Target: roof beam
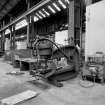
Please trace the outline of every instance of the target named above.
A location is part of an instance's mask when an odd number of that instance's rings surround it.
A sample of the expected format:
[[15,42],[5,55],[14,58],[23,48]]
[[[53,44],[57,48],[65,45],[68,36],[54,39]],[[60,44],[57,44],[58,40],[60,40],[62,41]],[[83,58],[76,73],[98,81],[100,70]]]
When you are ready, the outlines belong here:
[[2,28],[1,27],[0,32],[4,30],[10,26],[17,23],[19,21],[24,18],[28,15],[29,15],[33,12],[34,12],[43,6],[50,2],[52,0],[44,0],[42,1],[36,5],[31,8],[20,16],[14,20],[13,21]]

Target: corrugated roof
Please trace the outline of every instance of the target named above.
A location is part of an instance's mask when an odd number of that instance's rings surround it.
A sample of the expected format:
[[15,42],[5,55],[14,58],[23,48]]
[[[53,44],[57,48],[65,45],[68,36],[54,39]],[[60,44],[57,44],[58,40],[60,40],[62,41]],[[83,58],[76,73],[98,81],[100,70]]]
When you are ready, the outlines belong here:
[[5,16],[17,3],[21,0],[0,0],[0,21],[4,15]]

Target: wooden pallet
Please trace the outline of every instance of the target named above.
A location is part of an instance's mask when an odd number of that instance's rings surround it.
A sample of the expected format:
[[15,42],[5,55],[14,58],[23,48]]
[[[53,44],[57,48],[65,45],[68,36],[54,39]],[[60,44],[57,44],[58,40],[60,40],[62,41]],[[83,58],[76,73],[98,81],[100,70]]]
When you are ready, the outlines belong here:
[[1,100],[1,102],[0,100],[1,105],[14,105],[19,104],[19,103],[30,99],[35,97],[36,95],[37,97],[37,92],[31,91],[32,90],[27,90],[27,91],[20,93],[16,95],[11,96]]

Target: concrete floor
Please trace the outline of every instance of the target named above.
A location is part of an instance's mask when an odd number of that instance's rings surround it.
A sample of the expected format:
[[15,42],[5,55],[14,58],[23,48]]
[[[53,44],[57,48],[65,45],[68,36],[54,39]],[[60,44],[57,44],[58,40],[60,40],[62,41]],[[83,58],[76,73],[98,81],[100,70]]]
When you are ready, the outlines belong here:
[[59,88],[47,83],[48,82],[38,81],[40,82],[34,81],[34,79],[26,71],[24,75],[17,76],[13,75],[8,75],[6,74],[7,72],[17,70],[17,71],[20,69],[17,69],[13,68],[10,64],[8,64],[0,59],[0,99],[11,96],[29,89],[35,91],[39,93],[40,94],[36,97],[30,100],[24,102],[19,105],[105,105],[105,85],[97,84],[94,85],[96,86],[89,88],[85,88],[81,87],[78,83],[79,82],[78,78],[64,82],[64,87],[60,88]]

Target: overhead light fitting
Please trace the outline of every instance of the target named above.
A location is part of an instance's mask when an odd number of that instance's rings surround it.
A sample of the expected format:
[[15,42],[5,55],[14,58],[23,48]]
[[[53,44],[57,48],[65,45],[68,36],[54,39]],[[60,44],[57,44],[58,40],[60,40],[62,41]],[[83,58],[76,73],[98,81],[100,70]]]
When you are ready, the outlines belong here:
[[40,16],[37,12],[36,15],[37,16],[41,19],[44,17]]
[[45,14],[43,14],[40,10],[39,13],[40,14],[45,18],[46,17]]
[[70,1],[69,0],[65,0],[65,3],[66,1],[69,5]]
[[49,5],[48,7],[51,11],[52,13],[56,13],[56,11]]
[[23,35],[20,35],[22,36],[16,36],[15,39],[21,38],[25,38],[27,36]]
[[23,35],[21,36],[20,37],[20,38],[24,38],[26,36]]
[[21,28],[27,25],[27,22],[25,18],[24,20],[23,20],[16,24],[15,28],[16,30]]
[[67,8],[65,4],[60,0],[58,0],[59,4],[65,9]]
[[38,19],[35,15],[34,18],[34,22],[38,21],[39,19],[39,17]]
[[53,5],[58,11],[62,11],[61,10],[57,5],[56,3],[53,3]]
[[42,9],[43,13],[44,11],[49,17],[50,15],[51,14],[44,9]]
[[6,35],[10,33],[10,30],[8,28],[5,32]]

